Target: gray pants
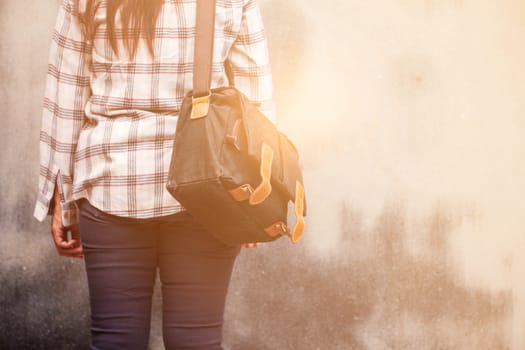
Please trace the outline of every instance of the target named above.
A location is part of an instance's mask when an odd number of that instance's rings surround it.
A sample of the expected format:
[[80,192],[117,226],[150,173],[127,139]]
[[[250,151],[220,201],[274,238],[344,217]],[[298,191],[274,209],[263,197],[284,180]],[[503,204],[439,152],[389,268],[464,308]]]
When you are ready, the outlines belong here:
[[85,259],[91,306],[91,349],[103,350],[114,349],[146,349],[148,344],[153,289],[158,269],[162,287],[163,331],[164,343],[167,349],[221,349],[223,316],[226,295],[234,262],[240,248],[225,245],[215,239],[185,212],[153,219],[130,219],[109,215],[93,207],[84,199],[80,203],[80,230]]

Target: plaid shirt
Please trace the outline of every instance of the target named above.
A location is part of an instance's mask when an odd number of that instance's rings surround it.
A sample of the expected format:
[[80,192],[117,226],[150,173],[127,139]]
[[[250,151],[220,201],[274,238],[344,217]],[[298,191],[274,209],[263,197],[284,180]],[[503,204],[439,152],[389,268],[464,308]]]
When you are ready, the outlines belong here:
[[[149,53],[146,44],[141,41],[135,59],[125,58],[121,31],[117,24],[117,40],[121,53],[118,58],[112,51],[106,29],[106,3],[102,0],[95,12],[94,29],[86,29],[86,0],[62,0],[51,45],[40,137],[40,165],[39,190],[34,216],[41,221],[48,215],[55,185],[57,184],[64,213],[75,213],[75,199],[87,198],[92,205],[107,213],[124,217],[147,218],[172,214],[184,209],[165,189],[178,114],[183,98],[192,87],[193,52],[195,29],[196,0],[165,0],[158,18],[153,59]],[[224,86],[227,82],[223,61],[230,59],[235,86],[260,105],[260,109],[273,121],[272,85],[266,40],[260,13],[256,0],[217,0],[212,80],[212,87]]]

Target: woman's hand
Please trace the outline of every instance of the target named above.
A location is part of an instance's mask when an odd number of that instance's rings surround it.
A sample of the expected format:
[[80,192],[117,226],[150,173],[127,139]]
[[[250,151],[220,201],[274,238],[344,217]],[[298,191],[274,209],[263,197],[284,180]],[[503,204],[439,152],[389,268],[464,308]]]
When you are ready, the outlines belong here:
[[239,245],[237,256],[238,255],[241,253],[242,248],[245,248],[250,249],[258,247],[262,245],[262,243],[258,243],[259,242],[255,243],[247,243]]
[[[71,257],[83,258],[83,253],[80,238],[79,225],[75,224],[68,227],[65,227],[62,222],[62,215],[60,203],[60,198],[56,189],[56,187],[53,199],[55,204],[51,224],[51,231],[58,254],[62,256]],[[68,239],[68,232],[71,232],[71,239]]]
[[248,249],[252,248],[256,248],[262,245],[263,244],[258,242],[256,243],[247,243],[242,245],[243,247]]

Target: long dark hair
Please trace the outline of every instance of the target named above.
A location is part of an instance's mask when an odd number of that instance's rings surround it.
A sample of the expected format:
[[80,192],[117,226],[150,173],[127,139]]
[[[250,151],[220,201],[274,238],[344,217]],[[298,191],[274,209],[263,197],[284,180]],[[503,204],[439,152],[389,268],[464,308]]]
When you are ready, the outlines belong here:
[[[140,38],[144,38],[148,46],[148,50],[153,57],[153,45],[155,37],[157,19],[164,0],[107,0],[107,12],[106,16],[107,22],[107,30],[112,49],[118,55],[117,32],[115,22],[117,13],[120,11],[120,15],[122,31],[122,38],[124,47],[131,58],[135,56]],[[93,23],[94,11],[97,6],[94,5],[95,0],[88,0],[86,10],[88,17],[88,22]]]

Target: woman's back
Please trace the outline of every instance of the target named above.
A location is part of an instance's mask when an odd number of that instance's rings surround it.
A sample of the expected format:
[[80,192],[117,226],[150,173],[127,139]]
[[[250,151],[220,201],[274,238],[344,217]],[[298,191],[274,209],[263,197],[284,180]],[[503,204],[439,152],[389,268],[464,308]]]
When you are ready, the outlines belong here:
[[[128,50],[133,46],[126,38],[132,38],[138,30],[122,24],[123,11],[115,0],[63,0],[56,27],[48,76],[42,134],[45,143],[64,145],[57,150],[64,162],[59,166],[65,199],[88,198],[91,204],[107,213],[127,217],[145,218],[174,214],[182,209],[165,189],[178,113],[183,97],[192,89],[193,52],[195,29],[196,0],[160,0],[153,40],[148,40],[143,34],[136,44],[136,50]],[[231,65],[235,86],[254,101],[260,103],[262,111],[272,118],[272,85],[264,29],[257,4],[252,0],[220,0],[216,6],[214,52],[211,87],[219,87],[228,84],[224,66],[226,59]],[[43,157],[41,167],[53,172],[58,170],[53,163],[56,158],[51,149],[48,155]],[[42,186],[41,198],[51,198],[53,186]],[[39,210],[36,217],[43,215],[45,203],[42,199]],[[56,181],[50,176],[43,181]]]

